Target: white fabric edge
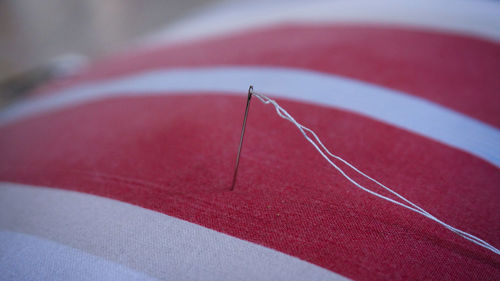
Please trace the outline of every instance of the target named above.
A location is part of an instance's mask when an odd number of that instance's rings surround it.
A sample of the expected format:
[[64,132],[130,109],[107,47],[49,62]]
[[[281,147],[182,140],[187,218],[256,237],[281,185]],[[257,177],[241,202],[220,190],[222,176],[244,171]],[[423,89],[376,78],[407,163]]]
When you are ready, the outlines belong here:
[[391,25],[405,27],[469,35],[498,42],[500,38],[500,3],[492,1],[463,1],[435,0],[405,1],[392,0],[374,1],[368,0],[356,1],[348,0],[322,1],[280,1],[276,2],[268,1],[252,1],[235,4],[231,3],[225,7],[219,5],[200,14],[166,27],[161,31],[156,32],[143,39],[141,44],[152,46],[222,35],[265,26],[271,26],[286,23],[313,24],[325,24],[334,23]]
[[180,68],[176,69],[150,71],[104,81],[89,83],[73,87],[47,96],[13,105],[0,112],[0,126],[28,117],[91,102],[114,97],[149,95],[168,95],[172,93],[197,93],[218,94],[222,93],[235,94],[245,94],[250,82],[254,85],[256,90],[272,96],[337,108],[354,112],[409,131],[472,154],[500,168],[500,130],[480,121],[426,100],[397,91],[359,81],[338,76],[311,71],[287,68],[263,67],[235,67]]
[[172,280],[330,280],[344,281],[349,279],[320,267],[277,251],[246,241],[176,218],[126,203],[110,199],[77,192],[4,182],[0,182],[0,230],[18,232],[40,237],[98,256],[159,279]]
[[40,280],[59,280],[63,281],[72,280],[107,280],[111,281],[118,280],[158,280],[142,273],[133,270],[124,266],[74,248],[35,236],[9,231],[0,231],[0,273],[2,280],[6,281],[10,280],[15,281],[27,280],[31,281]]

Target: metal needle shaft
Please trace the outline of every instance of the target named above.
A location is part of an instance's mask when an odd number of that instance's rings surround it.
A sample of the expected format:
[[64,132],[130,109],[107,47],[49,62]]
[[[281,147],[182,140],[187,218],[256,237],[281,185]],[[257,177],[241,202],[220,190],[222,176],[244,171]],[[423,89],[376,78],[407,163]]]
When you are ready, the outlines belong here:
[[246,107],[244,115],[243,123],[242,128],[240,140],[238,151],[236,161],[234,173],[231,187],[231,191],[233,191],[235,186],[237,175],[239,164],[240,156],[242,148],[243,141],[245,130],[248,113],[253,90],[253,86],[250,86],[248,90],[248,94]]

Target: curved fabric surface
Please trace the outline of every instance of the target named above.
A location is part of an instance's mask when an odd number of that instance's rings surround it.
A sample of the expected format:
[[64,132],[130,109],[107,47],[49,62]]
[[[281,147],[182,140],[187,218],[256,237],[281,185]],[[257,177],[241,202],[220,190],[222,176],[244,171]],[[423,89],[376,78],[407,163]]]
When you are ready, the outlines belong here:
[[308,71],[290,69],[270,68],[217,67],[219,68],[183,69],[176,69],[165,71],[156,71],[109,81],[84,85],[54,93],[50,96],[12,106],[0,114],[0,126],[17,120],[97,100],[120,96],[163,95],[171,92],[204,93],[236,93],[247,87],[249,82],[256,85],[256,90],[269,95],[334,107],[355,112],[363,115],[432,139],[465,151],[485,160],[500,168],[500,130],[481,122],[427,101],[406,94],[357,81]]
[[394,27],[311,25],[286,25],[277,27],[253,30],[226,37],[220,37],[171,46],[161,47],[123,54],[98,63],[90,67],[78,76],[49,85],[42,93],[50,94],[83,83],[122,78],[128,76],[156,70],[169,70],[181,68],[226,66],[265,67],[273,67],[299,69],[319,72],[363,81],[420,97],[500,128],[500,117],[497,113],[500,106],[500,99],[497,98],[500,81],[496,75],[500,70],[500,63],[496,58],[500,57],[500,44],[462,36],[401,29]]
[[[73,190],[115,199],[143,207],[293,256],[355,280],[497,280],[500,275],[498,256],[464,240],[429,220],[357,190],[328,166],[291,125],[278,118],[272,109],[256,102],[252,104],[237,185],[234,193],[229,191],[245,100],[222,88],[216,91],[166,92],[158,88],[156,93],[125,87],[108,99],[98,99],[6,124],[0,128],[0,180]],[[404,97],[434,106],[495,130],[500,127],[498,89],[499,43],[466,36],[388,27],[312,25],[301,24],[258,29],[233,35],[128,53],[97,63],[76,77],[50,85],[33,97],[51,99],[69,89],[91,83],[119,80],[161,70],[219,68],[224,65],[227,69],[278,68],[288,71],[311,72],[329,77],[346,77],[381,86],[382,93],[405,93]],[[480,237],[498,247],[500,174],[498,167],[463,151],[351,111],[280,98],[280,103],[298,120],[318,132],[327,147],[444,221]],[[446,114],[424,123],[425,131],[442,122]],[[315,85],[295,85],[298,94]],[[252,81],[246,81],[234,91],[243,92]],[[264,81],[269,88],[280,89],[282,82],[277,86]],[[182,85],[195,85],[199,81],[192,79]],[[176,86],[177,80],[168,83]]]
[[117,201],[85,194],[9,183],[0,183],[0,259],[0,271],[4,280],[155,280],[151,276],[164,280],[219,280],[223,277],[227,280],[306,280],[304,279],[347,281],[348,279],[319,267],[290,256],[184,221],[169,216]]
[[287,2],[285,8],[283,2],[268,3],[269,1],[255,1],[237,4],[226,8],[222,5],[194,18],[183,21],[151,36],[147,41],[148,45],[162,44],[195,38],[206,37],[234,32],[253,27],[274,25],[282,23],[324,23],[350,24],[354,23],[396,25],[411,28],[438,30],[448,33],[459,33],[481,37],[496,41],[500,41],[500,22],[497,18],[500,14],[500,5],[493,1],[462,1],[424,0],[405,2],[394,0],[386,1],[351,1],[347,0],[327,1],[313,1],[307,3],[299,2]]
[[[28,280],[32,281],[39,280],[111,280],[158,280],[156,279],[132,270],[123,266],[58,243],[34,236],[8,231],[0,231],[0,271],[2,275],[2,280],[10,280],[15,281]],[[11,209],[2,208],[4,212],[11,212]],[[40,214],[38,209],[36,214]],[[72,235],[78,235],[77,232]]]
[[[245,99],[237,96],[200,94],[196,95],[140,96],[108,99],[72,107],[0,128],[2,153],[0,176],[2,180],[74,190],[121,200],[172,216],[292,255],[353,279],[396,279],[400,276],[418,276],[430,280],[444,275],[449,279],[486,279],[495,277],[497,256],[459,237],[429,220],[356,189],[324,162],[294,127],[278,118],[272,108],[258,103],[252,103],[236,189],[229,191]],[[376,178],[446,222],[477,235],[494,245],[498,244],[495,230],[500,219],[497,211],[500,179],[499,169],[469,154],[419,136],[349,112],[309,104],[280,100],[281,104],[296,118],[317,131],[325,145]],[[404,251],[406,258],[398,256]]]

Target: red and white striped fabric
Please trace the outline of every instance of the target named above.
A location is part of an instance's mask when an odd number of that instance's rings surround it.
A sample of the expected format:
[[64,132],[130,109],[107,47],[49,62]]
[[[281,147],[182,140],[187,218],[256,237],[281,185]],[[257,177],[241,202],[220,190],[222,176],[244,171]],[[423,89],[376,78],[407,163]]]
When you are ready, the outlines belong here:
[[31,97],[0,112],[0,270],[3,280],[406,280],[500,280],[500,257],[465,240],[432,221],[356,189],[325,162],[292,125],[277,117],[273,109],[255,101],[251,106],[236,189],[229,192],[248,86],[252,84],[257,92],[276,98],[297,120],[317,132],[328,148],[444,221],[500,247],[500,75],[500,4],[487,2],[363,2],[339,1],[280,5],[256,4],[230,12],[223,8],[207,16],[177,26],[150,39],[148,45],[95,63],[71,79],[52,82]]

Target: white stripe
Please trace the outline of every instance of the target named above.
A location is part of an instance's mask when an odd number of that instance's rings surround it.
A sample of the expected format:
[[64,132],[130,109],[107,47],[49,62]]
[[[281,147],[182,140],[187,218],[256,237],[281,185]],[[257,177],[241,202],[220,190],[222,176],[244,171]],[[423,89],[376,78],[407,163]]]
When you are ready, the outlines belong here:
[[76,249],[51,241],[37,237],[20,233],[5,231],[0,231],[0,269],[1,279],[6,281],[10,280],[15,281],[28,280],[32,281],[39,280],[62,280],[60,281],[73,280],[158,280],[141,273],[137,272],[126,267]]
[[35,100],[31,100],[9,107],[0,113],[0,126],[27,117],[80,104],[112,97],[146,95],[167,95],[171,92],[239,93],[244,94],[249,84],[254,84],[256,91],[269,95],[334,107],[358,113],[418,134],[470,153],[500,168],[500,130],[482,122],[423,99],[396,91],[359,81],[311,71],[283,68],[257,67],[213,67],[207,68],[177,69],[142,73],[106,81],[84,84]]
[[[329,280],[346,281],[347,279],[337,274],[289,255],[220,233],[216,231],[169,216],[119,201],[76,192],[8,183],[0,183],[0,229],[30,234],[66,245],[160,279],[171,280],[312,280]],[[1,244],[13,242],[6,239]],[[8,257],[9,262],[15,262]]]
[[163,30],[149,36],[142,44],[151,45],[158,45],[237,32],[248,29],[287,23],[316,24],[343,23],[380,24],[402,26],[421,29],[426,29],[470,35],[481,37],[495,41],[500,41],[500,3],[492,1],[449,1],[437,0],[403,1],[395,0],[375,1],[369,0],[361,1],[343,0],[337,1],[320,1],[256,1],[251,1],[229,5],[225,3],[208,10],[196,17],[189,18],[174,25],[170,25]]

